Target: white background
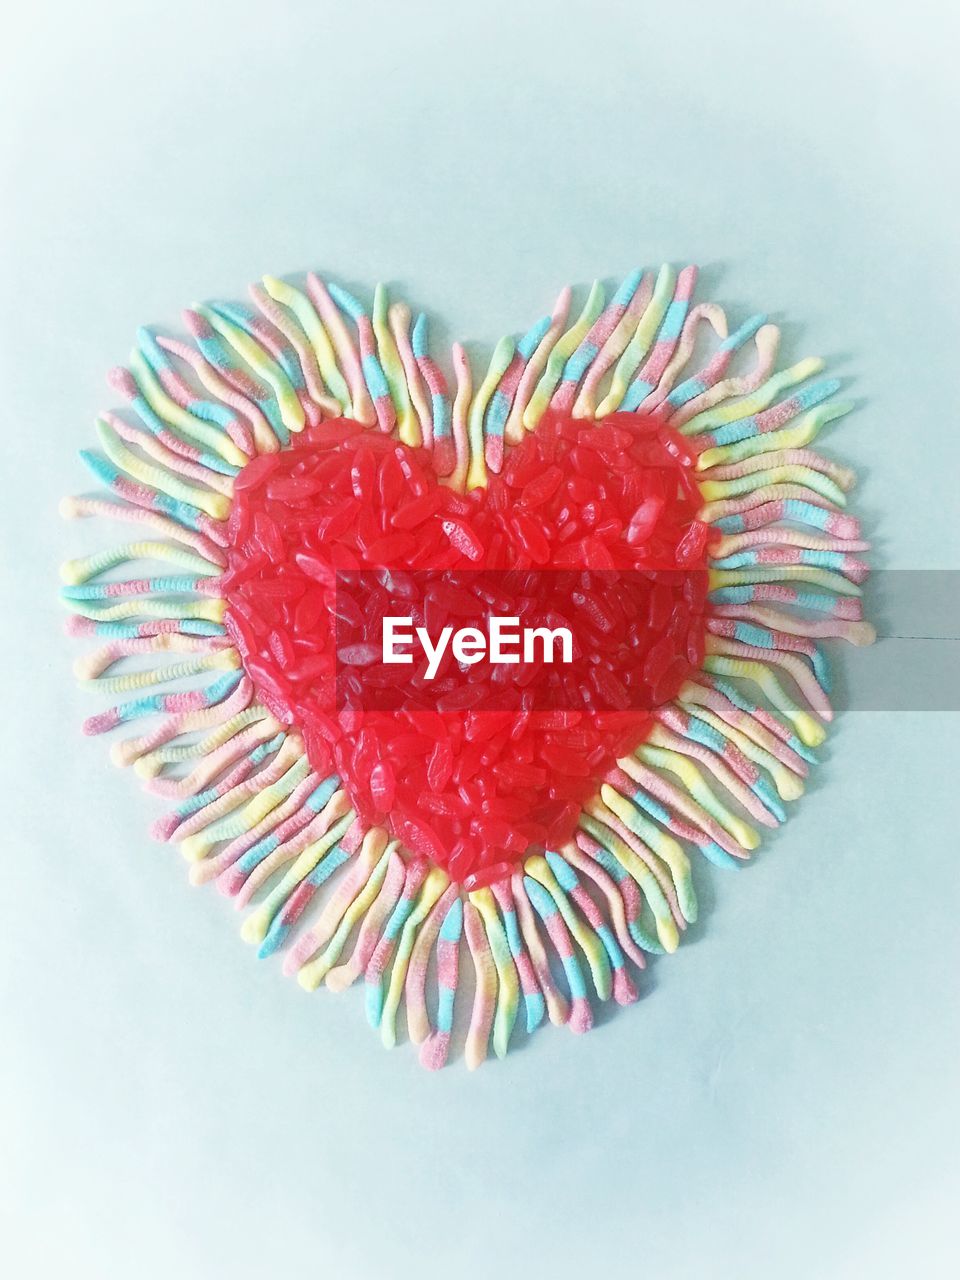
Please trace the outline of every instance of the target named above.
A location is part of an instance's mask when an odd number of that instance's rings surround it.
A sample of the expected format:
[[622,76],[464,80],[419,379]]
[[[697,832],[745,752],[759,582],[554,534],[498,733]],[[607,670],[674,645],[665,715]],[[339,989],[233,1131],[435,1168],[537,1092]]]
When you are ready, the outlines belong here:
[[2,52],[3,729],[2,1001],[0,1235],[7,1274],[26,1280],[212,1280],[296,1274],[372,1278],[642,1274],[660,1280],[792,1280],[958,1274],[957,714],[850,712],[839,721],[816,781],[789,824],[742,875],[697,869],[704,919],[676,957],[654,964],[641,1006],[612,1016],[583,1041],[546,1029],[504,1063],[426,1075],[407,1045],[388,1055],[365,1025],[360,994],[308,996],[245,948],[227,900],[187,886],[180,855],[149,842],[147,824],[160,809],[108,763],[105,743],[78,735],[89,697],[75,690],[56,592],[56,563],[77,550],[78,531],[57,520],[56,499],[88,484],[75,452],[91,442],[94,413],[113,402],[102,375],[126,356],[139,322],[176,324],[180,307],[200,298],[239,296],[251,278],[314,268],[365,292],[381,277],[431,312],[440,338],[464,337],[477,354],[548,309],[561,283],[620,277],[633,266],[700,261],[703,295],[724,302],[734,323],[760,308],[784,323],[785,355],[824,354],[861,405],[822,441],[862,473],[855,501],[886,568],[957,568],[957,22],[950,3],[507,3],[105,3],[8,6]]

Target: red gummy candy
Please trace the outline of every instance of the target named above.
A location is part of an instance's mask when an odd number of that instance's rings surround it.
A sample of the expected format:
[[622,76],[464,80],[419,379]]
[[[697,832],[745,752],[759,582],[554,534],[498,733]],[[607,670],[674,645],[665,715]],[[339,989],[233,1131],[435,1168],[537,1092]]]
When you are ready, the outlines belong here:
[[[343,418],[306,428],[284,452],[255,459],[237,475],[224,588],[228,602],[226,625],[261,699],[284,724],[300,729],[312,767],[321,774],[338,773],[362,821],[384,823],[411,851],[440,865],[469,889],[500,881],[522,862],[531,846],[559,847],[572,838],[583,805],[616,762],[649,734],[653,709],[672,697],[703,658],[707,526],[695,518],[700,504],[689,443],[648,414],[614,414],[597,425],[549,413],[508,457],[487,488],[460,494],[437,483],[431,457]],[[459,665],[448,648],[432,682],[420,651],[409,666],[384,662],[382,626],[385,615],[408,617],[435,637],[443,626],[484,628],[491,616],[518,617],[525,627],[571,626],[575,650],[571,663],[545,663],[535,648],[531,661]]]

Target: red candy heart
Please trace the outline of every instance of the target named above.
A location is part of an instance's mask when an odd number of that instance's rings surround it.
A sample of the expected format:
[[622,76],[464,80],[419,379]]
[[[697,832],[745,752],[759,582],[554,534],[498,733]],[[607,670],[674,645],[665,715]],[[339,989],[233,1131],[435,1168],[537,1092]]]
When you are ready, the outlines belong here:
[[[409,848],[428,857],[469,889],[497,881],[519,864],[531,846],[557,847],[572,836],[582,807],[616,759],[646,739],[655,708],[671,699],[703,657],[706,526],[695,518],[700,504],[685,440],[646,414],[615,414],[599,424],[550,414],[509,456],[502,474],[464,496],[437,481],[430,455],[341,418],[305,430],[288,450],[254,460],[237,476],[226,578],[227,625],[262,700],[280,720],[302,732],[311,766],[319,774],[339,773],[364,823],[383,822]],[[422,653],[403,667],[383,662],[382,618],[405,616],[435,637],[443,626],[484,628],[491,616],[516,617],[522,626],[570,626],[575,651],[571,662],[457,665],[448,647],[433,680]]]

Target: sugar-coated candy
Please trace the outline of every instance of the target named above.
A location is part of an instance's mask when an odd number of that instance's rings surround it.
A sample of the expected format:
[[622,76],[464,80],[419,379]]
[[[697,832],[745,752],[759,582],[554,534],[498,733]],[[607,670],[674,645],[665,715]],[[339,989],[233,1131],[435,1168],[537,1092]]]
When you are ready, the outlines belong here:
[[[258,460],[244,473],[231,516],[228,579],[229,625],[263,700],[283,723],[306,726],[309,760],[318,773],[337,767],[364,822],[383,822],[406,845],[476,888],[518,864],[531,844],[568,841],[594,778],[644,737],[651,708],[674,693],[704,652],[702,568],[707,532],[679,478],[689,449],[658,422],[639,414],[618,414],[596,427],[548,412],[487,487],[460,494],[440,484],[417,450],[343,420],[306,428],[287,451]],[[506,665],[483,659],[461,667],[447,645],[431,680],[423,653],[408,664],[384,662],[383,618],[405,617],[435,640],[445,627],[487,632],[491,617],[514,617],[527,629],[567,627],[572,636],[571,663],[547,664],[544,653]]]

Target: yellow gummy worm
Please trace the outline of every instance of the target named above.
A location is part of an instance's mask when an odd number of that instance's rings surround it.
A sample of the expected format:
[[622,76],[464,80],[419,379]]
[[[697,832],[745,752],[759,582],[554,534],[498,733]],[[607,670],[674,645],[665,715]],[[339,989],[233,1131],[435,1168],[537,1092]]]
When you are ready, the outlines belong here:
[[387,833],[381,826],[368,828],[363,837],[360,849],[351,869],[351,874],[342,881],[325,905],[317,922],[302,940],[305,944],[308,939],[313,950],[303,956],[305,961],[329,941],[347,909],[366,884],[373,869],[385,850],[388,839]]
[[351,413],[351,402],[349,389],[337,364],[333,347],[322,321],[307,296],[290,284],[276,277],[265,275],[262,279],[263,286],[271,298],[291,310],[302,328],[313,350],[322,379],[345,414]]
[[396,1016],[402,996],[410,958],[420,926],[449,883],[449,878],[440,867],[433,867],[425,878],[414,906],[402,929],[400,938],[393,960],[389,984],[382,1008],[380,1029],[383,1046],[393,1048],[396,1043]]
[[414,447],[421,443],[420,428],[409,398],[406,376],[396,343],[388,323],[388,297],[386,287],[379,282],[375,289],[373,305],[372,322],[376,337],[379,357],[397,415],[399,439],[402,443]]
[[537,385],[523,414],[523,425],[528,430],[534,430],[548,406],[554,391],[561,377],[567,360],[576,350],[603,309],[606,294],[601,283],[598,279],[592,285],[582,311],[576,322],[558,341],[548,357],[546,369]]
[[820,587],[840,595],[862,597],[862,589],[839,573],[805,565],[780,565],[776,566],[752,566],[747,568],[730,570],[708,569],[708,587],[711,592],[724,587],[770,583],[797,582]]
[[507,444],[516,445],[523,438],[524,432],[523,416],[531,394],[545,367],[549,356],[568,317],[572,295],[571,286],[565,286],[558,296],[552,312],[550,325],[527,364],[521,376],[504,429],[504,439]]
[[338,992],[344,990],[362,974],[364,962],[360,950],[362,939],[369,937],[378,939],[402,892],[405,865],[398,851],[399,841],[392,841],[385,851],[386,871],[381,888],[373,898],[364,914],[362,924],[350,958],[341,964],[331,967],[325,972],[326,983],[329,989]]
[[747,758],[768,772],[781,799],[792,800],[799,798],[805,791],[803,780],[761,746],[757,744],[737,728],[728,724],[708,708],[698,705],[695,710],[688,713],[701,720],[721,734],[736,747]]
[[634,373],[650,347],[673,297],[677,274],[668,263],[660,268],[651,300],[638,325],[633,337],[617,363],[609,390],[597,409],[596,416],[600,418],[616,411],[620,406]]
[[197,601],[163,601],[141,596],[107,606],[99,606],[92,602],[64,601],[65,605],[75,614],[96,622],[119,621],[139,616],[162,619],[188,619],[221,622],[226,612],[226,600],[215,598]]
[[473,903],[468,900],[464,905],[464,932],[475,970],[475,986],[474,1009],[468,1028],[464,1050],[464,1058],[468,1069],[472,1071],[479,1067],[486,1059],[488,1046],[488,1011],[495,1009],[497,994],[497,973],[482,918]]
[[[145,654],[176,653],[207,654],[218,649],[217,645],[211,646],[211,638],[185,635],[176,631],[148,637],[142,637],[131,642],[132,647],[129,652],[122,651],[114,641],[78,657],[74,664],[74,671],[81,679],[92,679],[126,658]],[[219,652],[230,652],[231,650],[220,647]]]
[[747,458],[762,454],[803,447],[814,439],[825,424],[842,416],[853,409],[853,402],[840,401],[823,404],[804,414],[793,426],[772,432],[755,436],[737,443],[705,450],[697,459],[697,470],[707,470],[716,465],[724,465],[741,461]]
[[681,426],[680,430],[683,435],[697,434],[750,417],[767,408],[781,391],[791,388],[823,370],[825,363],[820,357],[808,357],[789,367],[774,374],[755,391],[744,398],[701,411]]
[[154,777],[165,764],[182,762],[210,755],[246,727],[259,721],[260,725],[250,745],[256,745],[261,741],[267,741],[279,731],[280,726],[262,705],[254,705],[235,716],[198,742],[180,746],[165,745],[134,758],[132,753],[137,739],[115,744],[111,754],[116,764],[127,765],[132,763],[139,777]]
[[487,480],[484,446],[483,419],[489,401],[499,382],[514,356],[516,344],[512,337],[506,335],[495,347],[486,375],[476,392],[469,412],[468,429],[470,452],[470,465],[466,488],[471,489],[486,486]]
[[260,344],[243,330],[205,304],[199,304],[194,308],[233,349],[259,377],[269,384],[275,393],[281,418],[285,426],[295,433],[302,430],[306,421],[304,411],[291,383],[283,371],[264,351]]
[[746,678],[756,683],[770,702],[790,720],[802,742],[809,747],[817,747],[824,741],[826,734],[824,727],[810,714],[797,705],[786,693],[778,680],[766,664],[757,661],[731,658],[709,654],[704,661],[704,670],[714,674]]
[[[211,823],[198,832],[186,838],[181,845],[182,854],[190,861],[200,861],[218,841],[232,839],[253,828],[286,798],[309,773],[309,763],[305,756],[299,759],[277,780],[264,788],[233,812]],[[219,799],[227,802],[228,795]]]
[[542,885],[555,902],[564,921],[586,957],[598,998],[604,1002],[611,994],[612,980],[609,959],[602,942],[594,930],[585,923],[573,908],[566,894],[558,882],[547,860],[541,855],[535,855],[527,860],[524,865],[525,872]]
[[665,769],[678,777],[692,796],[742,848],[752,851],[759,846],[760,838],[756,830],[736,816],[715,794],[705,780],[693,760],[678,751],[647,743],[637,750],[638,758],[652,767]]
[[242,665],[236,650],[222,650],[212,654],[164,667],[116,677],[83,677],[83,659],[79,659],[75,669],[82,687],[104,693],[121,693],[165,683],[178,679],[194,676],[207,670],[218,669],[237,669]]
[[505,1056],[516,1019],[519,1002],[519,983],[506,935],[501,922],[493,895],[488,887],[469,893],[469,898],[479,911],[484,923],[498,977],[498,992],[492,1039],[495,1055],[501,1059]]
[[280,442],[260,407],[247,396],[240,393],[222,377],[213,365],[195,351],[191,351],[191,364],[201,385],[219,399],[235,409],[237,400],[242,401],[242,408],[236,410],[252,427],[257,453],[274,453],[280,450]]
[[405,374],[407,388],[417,419],[418,438],[421,442],[428,438],[432,429],[433,412],[424,392],[423,381],[411,348],[410,329],[410,309],[405,303],[397,302],[390,306],[388,312],[388,321],[398,349]]
[[627,828],[644,841],[669,868],[676,891],[681,912],[689,924],[695,922],[698,913],[697,902],[692,882],[690,861],[679,842],[644,816],[635,805],[609,784],[603,783],[601,787],[601,798],[611,811]]
[[262,904],[246,917],[241,928],[241,936],[244,941],[257,944],[263,941],[277,912],[300,882],[313,871],[329,850],[339,842],[355,818],[354,810],[350,810],[317,841],[309,845],[302,851],[281,881]]
[[819,472],[801,465],[788,464],[750,473],[738,478],[722,481],[713,481],[706,479],[697,481],[705,502],[724,501],[755,492],[776,484],[794,484],[805,487],[817,493],[828,501],[841,508],[846,506],[846,496],[837,484]]
[[556,985],[551,974],[549,962],[521,876],[516,873],[510,882],[520,931],[547,1006],[548,1017],[554,1026],[564,1026],[568,1023],[570,1009],[566,998]]
[[662,889],[646,862],[617,834],[590,813],[584,811],[580,820],[581,827],[615,857],[638,885],[654,917],[658,939],[666,952],[673,953],[679,945],[679,932]]
[[644,272],[641,282],[621,318],[590,365],[572,410],[572,416],[576,418],[593,418],[595,414],[598,387],[610,365],[623,354],[649,304],[653,286],[648,272]]
[[298,982],[307,991],[315,991],[339,958],[345,944],[357,921],[364,917],[379,893],[386,875],[391,855],[396,847],[395,843],[384,848],[374,866],[367,880],[356,897],[344,913],[322,954],[301,967],[297,976]]
[[218,520],[226,518],[230,509],[230,499],[224,495],[195,487],[182,481],[162,466],[148,463],[139,458],[124,446],[119,437],[103,419],[97,419],[96,430],[102,446],[109,459],[121,470],[130,476],[176,499],[184,501]]
[[461,343],[454,343],[452,349],[456,386],[452,414],[452,427],[455,449],[456,463],[453,473],[446,479],[446,483],[457,491],[463,491],[467,472],[468,437],[467,430],[467,416],[472,396],[472,376],[469,360],[466,352]]
[[228,435],[219,428],[195,416],[176,403],[166,394],[151,368],[139,350],[134,350],[130,357],[130,365],[134,379],[146,402],[157,416],[170,426],[177,429],[190,439],[218,454],[227,463],[242,468],[249,459]]
[[165,560],[179,565],[201,575],[216,576],[222,572],[220,567],[200,556],[166,542],[143,541],[124,544],[91,556],[64,562],[60,570],[62,581],[69,585],[79,585],[118,565],[138,560]]

